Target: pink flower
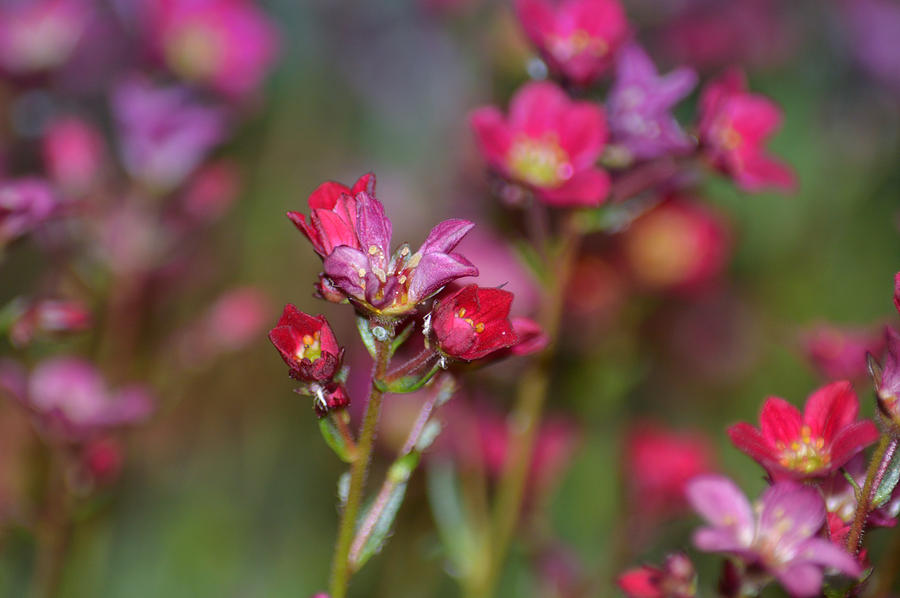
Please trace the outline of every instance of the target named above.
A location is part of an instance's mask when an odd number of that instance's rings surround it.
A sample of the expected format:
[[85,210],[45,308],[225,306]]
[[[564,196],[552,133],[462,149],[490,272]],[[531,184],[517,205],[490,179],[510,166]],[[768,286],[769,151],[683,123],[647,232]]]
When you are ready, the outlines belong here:
[[241,179],[237,165],[228,160],[223,159],[203,166],[198,170],[187,185],[181,201],[185,213],[193,220],[201,223],[210,222],[224,215],[239,196],[241,185]]
[[91,312],[79,301],[43,299],[34,301],[29,304],[22,303],[20,312],[10,327],[9,332],[10,339],[14,346],[21,347],[27,345],[39,334],[55,334],[82,331],[90,327],[92,319]]
[[740,188],[753,192],[772,187],[788,191],[792,190],[796,184],[793,173],[788,167],[766,155],[764,145],[768,138],[779,128],[782,116],[780,108],[772,101],[760,95],[748,93],[744,76],[738,69],[732,69],[706,87],[701,95],[699,132],[702,149],[714,167],[731,176]]
[[278,34],[273,24],[252,0],[148,0],[147,4],[153,37],[153,42],[166,64],[173,72],[186,80],[207,85],[228,96],[241,97],[254,92],[260,85],[275,60],[279,45]]
[[93,185],[97,183],[104,167],[105,153],[105,144],[102,135],[94,126],[83,120],[76,117],[67,117],[54,122],[45,134],[43,141],[43,154],[46,165],[52,179],[67,192],[76,195],[81,195],[90,190]]
[[430,327],[439,350],[447,356],[466,361],[470,361],[482,358],[498,350],[511,347],[517,344],[518,339],[509,320],[509,310],[514,296],[507,291],[493,288],[484,288],[472,284],[436,301],[431,313]]
[[861,328],[839,327],[823,323],[808,330],[801,337],[802,347],[807,359],[819,373],[823,377],[829,380],[838,380],[842,379],[859,380],[866,376],[866,353],[880,354],[885,343],[881,336],[869,329]]
[[291,376],[301,381],[316,382],[330,380],[339,369],[343,355],[343,350],[339,345],[324,316],[312,316],[301,311],[291,304],[287,304],[277,325],[269,333],[269,338],[290,369]]
[[682,508],[685,504],[685,486],[689,480],[700,474],[714,472],[714,451],[707,439],[698,433],[673,431],[651,422],[642,422],[630,430],[626,437],[624,470],[636,511],[649,516],[664,515]]
[[0,376],[0,388],[25,407],[34,415],[42,431],[51,436],[75,443],[82,443],[104,432],[118,427],[140,423],[152,413],[155,401],[143,387],[135,385],[124,387],[116,391],[110,391],[103,377],[94,365],[82,359],[62,357],[43,361],[28,375],[20,368],[8,362],[2,364]]
[[651,289],[690,289],[708,281],[720,273],[728,260],[730,245],[730,232],[724,217],[700,202],[674,197],[636,219],[625,232],[622,239],[623,255],[632,275],[641,286]]
[[597,206],[606,199],[610,185],[608,174],[595,166],[606,143],[607,131],[602,108],[589,102],[573,101],[555,84],[547,82],[531,82],[519,89],[511,99],[508,118],[496,107],[482,107],[472,112],[470,119],[480,150],[490,166],[509,179],[532,188],[543,202],[558,206]]
[[758,462],[776,479],[788,477],[800,479],[823,476],[832,473],[847,463],[852,457],[877,440],[880,431],[868,420],[857,421],[859,402],[849,382],[843,381],[829,384],[815,391],[808,399],[803,413],[782,398],[770,397],[764,403],[760,417],[760,430],[742,422],[729,427],[728,433],[735,446]]
[[618,577],[617,583],[628,598],[693,598],[697,592],[696,574],[693,564],[687,556],[681,553],[674,553],[666,557],[663,567],[644,566],[627,571]]
[[586,86],[597,80],[610,66],[618,49],[628,36],[629,28],[624,11],[618,0],[516,0],[516,9],[523,28],[550,67],[578,85]]
[[759,566],[776,578],[789,594],[796,597],[812,597],[820,593],[825,568],[833,568],[854,578],[862,574],[862,568],[850,554],[823,538],[815,536],[825,521],[825,510],[822,498],[816,489],[789,481],[778,482],[765,491],[756,505],[752,506],[740,489],[730,479],[717,475],[705,475],[694,479],[688,484],[687,493],[692,506],[709,523],[695,532],[694,543],[699,549],[710,552],[722,552],[735,555],[750,566]]
[[890,327],[885,327],[886,351],[882,364],[878,364],[873,358],[869,360],[879,406],[882,413],[891,420],[900,425],[900,333]]
[[26,178],[0,183],[0,248],[11,241],[32,231],[52,216],[58,206],[58,201],[51,187],[43,180],[31,178]]
[[25,74],[48,70],[60,66],[68,60],[88,25],[92,12],[91,4],[85,0],[27,0],[23,1],[3,2],[0,6],[0,67],[14,74]]

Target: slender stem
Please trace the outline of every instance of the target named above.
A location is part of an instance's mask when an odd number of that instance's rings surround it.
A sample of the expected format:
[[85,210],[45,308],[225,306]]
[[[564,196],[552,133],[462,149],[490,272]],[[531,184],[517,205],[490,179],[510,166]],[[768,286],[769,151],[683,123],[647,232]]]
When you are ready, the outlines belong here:
[[72,522],[69,510],[70,495],[66,478],[67,457],[62,448],[54,447],[51,456],[51,462],[47,490],[47,497],[42,520],[38,523],[37,534],[38,546],[30,593],[31,598],[51,598],[57,594],[68,552],[72,527]]
[[[361,524],[352,544],[350,552],[350,563],[356,563],[363,549],[368,541],[384,511],[388,505],[396,487],[403,481],[389,474],[385,478],[381,488],[372,505]],[[437,390],[432,390],[429,397],[423,405],[401,451],[400,450],[397,461],[408,455],[414,450],[432,414],[440,394]]]
[[883,478],[897,445],[898,441],[885,433],[881,438],[873,454],[868,468],[864,485],[858,499],[856,512],[847,541],[847,550],[852,554],[857,554],[861,546],[866,521],[871,510],[871,502],[875,491]]
[[392,382],[398,379],[411,375],[415,372],[423,369],[429,365],[432,360],[440,357],[434,350],[426,348],[407,362],[386,374],[385,379],[386,382]]
[[349,426],[349,415],[345,409],[335,413],[329,414],[344,442],[350,454],[356,459],[358,448],[355,440]]
[[541,309],[540,324],[550,339],[550,344],[536,359],[534,366],[528,369],[519,382],[516,404],[510,420],[510,441],[511,457],[500,479],[492,516],[493,548],[486,574],[477,594],[486,598],[491,597],[501,574],[512,537],[519,520],[534,444],[541,418],[541,414],[549,385],[566,289],[582,236],[575,226],[575,216],[570,212],[563,229],[563,238],[548,270],[554,277]]
[[356,521],[362,498],[367,471],[372,454],[383,393],[376,386],[376,381],[382,380],[388,368],[390,339],[383,341],[376,341],[376,350],[375,363],[368,401],[360,430],[356,459],[351,466],[349,491],[339,526],[339,530],[333,559],[330,586],[330,598],[345,598],[351,574],[350,565],[350,550],[356,527]]

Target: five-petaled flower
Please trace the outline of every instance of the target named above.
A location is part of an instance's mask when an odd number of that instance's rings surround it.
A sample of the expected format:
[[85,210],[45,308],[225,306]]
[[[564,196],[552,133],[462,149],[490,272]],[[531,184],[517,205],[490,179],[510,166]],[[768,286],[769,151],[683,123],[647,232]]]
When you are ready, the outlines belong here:
[[597,206],[606,199],[611,184],[607,173],[595,165],[603,150],[607,137],[607,129],[602,108],[589,102],[570,100],[562,89],[550,82],[531,82],[522,87],[511,99],[508,118],[496,107],[491,106],[475,109],[470,118],[481,151],[489,165],[505,177],[532,188],[540,199],[551,206]]
[[788,480],[778,482],[765,491],[756,505],[752,506],[740,489],[730,479],[717,475],[703,475],[689,482],[687,489],[688,498],[694,508],[709,524],[694,533],[694,543],[700,550],[735,554],[751,566],[758,566],[773,576],[792,596],[803,597],[818,595],[821,589],[824,568],[832,568],[853,577],[859,576],[863,569],[850,554],[826,539],[816,536],[825,521],[825,508],[822,497],[816,489]]
[[763,405],[760,417],[760,430],[742,422],[728,428],[728,434],[735,445],[762,465],[774,479],[789,477],[798,479],[824,476],[845,465],[851,458],[876,440],[880,434],[877,427],[869,420],[857,421],[859,402],[849,382],[843,381],[829,384],[815,391],[808,399],[803,413],[782,398],[769,397]]
[[618,49],[627,38],[629,29],[623,8],[617,0],[516,0],[516,9],[523,28],[550,68],[576,84],[586,86],[597,80],[610,66]]
[[484,288],[471,284],[439,299],[431,312],[430,326],[438,347],[443,354],[453,358],[469,361],[482,358],[498,350],[514,346],[519,341],[508,316],[513,297],[513,293],[495,288]]
[[690,93],[697,81],[696,73],[691,68],[683,67],[663,76],[658,75],[655,67],[648,55],[639,45],[633,43],[623,48],[618,55],[615,83],[607,100],[608,118],[612,142],[622,146],[634,159],[650,159],[669,153],[690,149],[694,143],[681,128],[670,112],[673,106]]
[[387,317],[397,317],[411,313],[419,304],[432,296],[449,283],[461,277],[478,276],[478,269],[460,254],[451,252],[474,224],[466,220],[450,219],[442,222],[433,228],[418,251],[412,252],[406,244],[401,245],[394,254],[390,254],[392,223],[386,216],[383,205],[372,195],[362,190],[355,197],[356,216],[353,225],[357,246],[342,244],[334,248],[324,259],[324,273],[336,287],[364,311]]
[[344,245],[357,249],[361,248],[356,233],[356,221],[357,215],[356,196],[363,191],[374,197],[376,180],[373,173],[362,175],[351,188],[336,182],[330,181],[323,183],[309,196],[308,203],[310,210],[309,221],[304,214],[295,211],[287,212],[288,217],[309,240],[316,252],[324,259],[338,246]]
[[291,304],[287,304],[276,326],[269,333],[269,338],[289,367],[291,376],[296,379],[307,382],[319,382],[332,379],[341,364],[343,352],[324,316],[312,316],[301,311]]
[[764,144],[769,136],[781,125],[781,110],[776,104],[764,96],[748,93],[744,76],[738,69],[732,69],[708,85],[701,94],[699,132],[701,147],[713,166],[732,177],[741,189],[753,192],[772,187],[789,191],[795,187],[795,177],[787,166],[765,154]]

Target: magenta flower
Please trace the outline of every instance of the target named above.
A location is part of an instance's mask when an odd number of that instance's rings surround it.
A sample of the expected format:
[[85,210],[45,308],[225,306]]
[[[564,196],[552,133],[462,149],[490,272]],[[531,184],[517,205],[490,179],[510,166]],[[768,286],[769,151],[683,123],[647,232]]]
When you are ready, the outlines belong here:
[[823,378],[830,380],[838,380],[842,379],[859,380],[866,376],[866,353],[880,354],[885,343],[880,334],[868,328],[846,327],[839,327],[823,323],[806,331],[801,336],[802,348],[806,358]]
[[453,358],[469,361],[482,358],[496,351],[512,347],[519,342],[509,318],[509,312],[513,297],[512,293],[500,289],[480,287],[474,283],[437,300],[431,313],[430,326],[439,349],[443,354]]
[[364,192],[374,197],[376,180],[375,175],[370,173],[361,176],[351,188],[335,182],[329,181],[321,184],[307,199],[310,210],[309,220],[301,213],[293,211],[287,213],[288,217],[303,234],[308,238],[314,249],[324,259],[338,246],[343,245],[360,250],[360,243],[356,235],[356,223],[357,213],[356,198],[359,193]]
[[103,377],[94,365],[84,359],[63,357],[43,361],[28,375],[19,366],[5,361],[0,368],[0,388],[32,413],[42,431],[51,436],[74,443],[82,443],[97,435],[113,428],[140,423],[152,413],[155,403],[144,387],[133,385],[111,392]]
[[717,475],[704,475],[696,478],[688,484],[687,493],[690,503],[709,525],[694,532],[694,543],[700,550],[733,554],[751,565],[759,566],[774,577],[793,597],[817,596],[821,589],[824,569],[831,568],[855,578],[862,574],[862,568],[851,555],[827,540],[816,536],[825,521],[825,508],[822,498],[816,489],[789,481],[781,481],[766,490],[756,505],[752,506],[740,489],[730,479]]
[[[450,282],[465,276],[477,276],[479,270],[462,256],[451,252],[474,224],[460,219],[447,220],[434,227],[419,250],[413,253],[405,243],[392,256],[389,252],[392,233],[392,224],[385,214],[383,205],[373,196],[364,191],[355,196],[356,219],[353,224],[356,246],[342,244],[334,248],[324,261],[324,272],[334,285],[362,309],[387,316],[396,316],[407,314]],[[352,219],[347,211],[346,219]]]
[[869,420],[857,421],[859,402],[850,382],[842,381],[826,385],[814,392],[808,399],[803,413],[782,398],[770,397],[764,403],[760,417],[760,430],[742,422],[729,427],[728,433],[734,445],[762,465],[775,479],[787,477],[799,479],[818,477],[834,472],[848,462],[852,457],[877,440],[879,432],[876,426]]
[[225,114],[218,109],[199,104],[188,89],[181,87],[155,87],[142,79],[131,79],[117,86],[112,97],[112,106],[119,132],[122,160],[130,175],[153,188],[166,191],[180,185],[206,157],[216,144],[222,141],[226,132]]
[[753,192],[771,187],[789,191],[795,187],[795,176],[788,167],[765,154],[764,142],[779,128],[781,121],[781,110],[776,104],[764,96],[748,93],[744,76],[738,69],[732,69],[706,87],[701,95],[699,131],[701,147],[713,166],[732,177],[741,189]]
[[697,593],[696,571],[693,564],[685,554],[675,553],[667,556],[662,567],[657,567],[645,565],[625,572],[619,576],[617,583],[628,598],[693,598]]
[[104,166],[105,143],[99,130],[87,122],[75,117],[68,117],[54,122],[46,133],[43,140],[43,158],[52,179],[67,192],[76,195],[80,195],[88,191],[98,181]]
[[9,242],[32,231],[54,214],[58,205],[58,201],[49,185],[42,180],[33,178],[24,178],[0,183],[0,249]]
[[269,333],[269,338],[290,369],[291,376],[298,380],[309,382],[320,382],[332,379],[342,363],[343,352],[324,316],[312,316],[299,310],[293,304],[287,304],[277,324]]
[[209,86],[229,96],[241,97],[253,92],[258,88],[276,57],[279,44],[277,30],[263,12],[250,0],[156,0],[147,2],[154,44],[170,69],[184,79]]
[[478,108],[469,117],[481,152],[490,166],[509,179],[532,188],[543,202],[558,206],[597,206],[606,199],[610,185],[608,174],[595,166],[606,144],[607,132],[602,108],[589,102],[571,101],[562,89],[550,82],[531,82],[519,89],[511,99],[508,118],[495,106]]
[[56,68],[67,61],[84,33],[93,12],[91,3],[86,0],[30,0],[22,2],[0,2],[0,67],[14,74],[27,74]]
[[897,50],[897,41],[900,37],[900,6],[891,0],[845,0],[838,3],[842,16],[841,24],[845,27],[849,38],[848,46],[862,67],[872,76],[896,94],[900,94],[900,54]]
[[618,49],[628,36],[629,28],[623,8],[617,0],[516,0],[516,9],[523,28],[550,68],[579,85],[586,86],[597,80],[610,66]]
[[622,146],[636,159],[650,159],[666,154],[690,149],[694,143],[684,132],[670,112],[677,103],[690,93],[697,81],[696,73],[690,68],[682,67],[664,76],[659,76],[650,58],[639,45],[633,43],[624,47],[619,53],[617,60],[616,78],[607,103],[607,111],[612,142]]

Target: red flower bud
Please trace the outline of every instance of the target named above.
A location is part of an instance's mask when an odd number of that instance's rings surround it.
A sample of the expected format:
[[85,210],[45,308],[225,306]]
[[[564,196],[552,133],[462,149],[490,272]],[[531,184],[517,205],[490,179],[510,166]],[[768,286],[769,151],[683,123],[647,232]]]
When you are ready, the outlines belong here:
[[473,283],[437,301],[432,312],[431,327],[439,348],[444,355],[468,361],[478,359],[500,349],[508,348],[516,344],[518,340],[508,316],[513,296],[510,292],[493,288],[481,288]]
[[321,315],[314,317],[298,310],[293,304],[287,304],[276,327],[270,331],[269,338],[291,370],[291,376],[297,379],[310,382],[330,380],[341,365],[343,350],[338,344],[325,318]]

